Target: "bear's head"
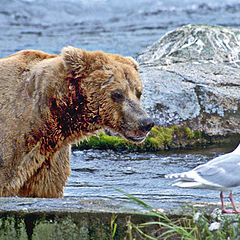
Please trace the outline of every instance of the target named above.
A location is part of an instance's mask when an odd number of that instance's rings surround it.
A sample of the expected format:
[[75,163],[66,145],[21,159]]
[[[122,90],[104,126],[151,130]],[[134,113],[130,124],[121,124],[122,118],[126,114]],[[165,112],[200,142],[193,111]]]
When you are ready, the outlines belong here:
[[90,128],[107,128],[122,135],[127,139],[135,142],[139,142],[143,141],[154,124],[140,105],[140,99],[142,92],[142,85],[138,71],[138,66],[135,60],[129,57],[123,57],[118,55],[110,54],[98,51],[91,52],[71,47],[67,47],[62,50],[63,61],[72,82],[77,82],[77,87],[80,94],[84,99],[80,98],[84,103],[84,113],[83,113],[85,121],[89,123]]

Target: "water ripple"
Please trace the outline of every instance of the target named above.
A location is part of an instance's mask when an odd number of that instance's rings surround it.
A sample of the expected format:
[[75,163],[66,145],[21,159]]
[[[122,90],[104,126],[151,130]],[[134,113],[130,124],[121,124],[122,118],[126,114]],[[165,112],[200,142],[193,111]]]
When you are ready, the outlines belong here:
[[102,199],[111,198],[120,200],[125,197],[115,189],[120,189],[144,200],[156,207],[163,207],[169,201],[173,203],[186,202],[218,202],[219,193],[214,191],[193,189],[181,189],[171,186],[171,181],[164,178],[165,174],[182,171],[186,171],[215,157],[225,152],[229,151],[229,149],[211,149],[203,150],[199,151],[191,151],[185,152],[181,151],[174,153],[136,153],[93,150],[79,151],[73,152],[71,161],[72,167],[72,174],[65,189],[65,197],[80,197]]

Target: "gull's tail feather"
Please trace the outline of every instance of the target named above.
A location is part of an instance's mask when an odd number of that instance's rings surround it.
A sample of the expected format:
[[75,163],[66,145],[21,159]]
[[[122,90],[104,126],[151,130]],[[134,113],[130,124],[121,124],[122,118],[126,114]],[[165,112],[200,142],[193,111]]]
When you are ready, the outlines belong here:
[[202,187],[202,183],[197,182],[183,181],[178,181],[174,183],[173,182],[172,186],[176,186],[182,188],[200,188]]
[[165,175],[165,178],[171,179],[175,179],[175,181],[172,185],[172,186],[176,186],[182,188],[201,188],[203,183],[195,181],[194,176],[195,178],[195,176],[194,172],[190,171],[189,172],[185,172],[179,173],[169,174]]
[[209,181],[201,177],[196,171],[192,170],[191,171],[179,173],[169,174],[165,175],[165,178],[172,179],[174,179],[175,180],[172,185],[172,186],[176,186],[182,188],[194,188],[198,189],[202,188],[215,189],[222,189],[222,186]]

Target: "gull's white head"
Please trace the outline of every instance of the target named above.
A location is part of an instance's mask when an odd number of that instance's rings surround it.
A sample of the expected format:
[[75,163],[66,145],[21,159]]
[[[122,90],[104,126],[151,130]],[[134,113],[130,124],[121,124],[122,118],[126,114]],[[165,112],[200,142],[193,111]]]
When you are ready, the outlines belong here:
[[238,154],[240,155],[240,143],[237,148],[233,151],[233,153]]

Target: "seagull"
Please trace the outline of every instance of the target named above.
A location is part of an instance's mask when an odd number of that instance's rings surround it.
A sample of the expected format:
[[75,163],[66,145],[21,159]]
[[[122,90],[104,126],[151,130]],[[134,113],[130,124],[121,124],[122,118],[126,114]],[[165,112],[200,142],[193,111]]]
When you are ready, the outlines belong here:
[[[234,201],[232,192],[232,188],[240,186],[240,143],[237,148],[232,152],[219,156],[204,164],[200,165],[189,171],[180,173],[168,174],[164,177],[170,179],[175,179],[175,182],[171,185],[183,188],[191,188],[206,189],[219,190],[220,192],[221,207],[222,213],[235,213],[239,214],[240,210],[237,210]],[[229,198],[233,209],[225,209],[224,204],[224,197],[223,192],[227,192],[225,191],[229,192]]]

